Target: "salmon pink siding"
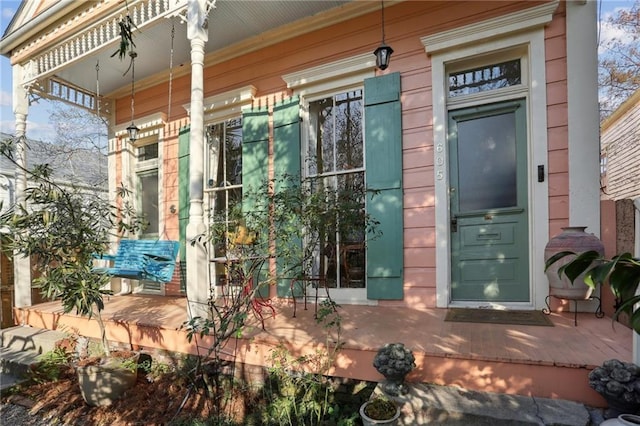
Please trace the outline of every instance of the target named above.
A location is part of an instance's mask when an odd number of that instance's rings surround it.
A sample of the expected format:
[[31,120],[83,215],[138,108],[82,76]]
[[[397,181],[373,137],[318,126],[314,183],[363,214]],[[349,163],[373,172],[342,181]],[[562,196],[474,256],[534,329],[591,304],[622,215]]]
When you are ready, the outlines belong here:
[[[436,267],[435,198],[433,137],[432,76],[431,62],[419,38],[531,7],[546,2],[421,2],[409,1],[385,7],[386,41],[395,51],[388,72],[401,72],[401,97],[402,111],[404,218],[404,299],[397,301],[379,301],[381,305],[408,306],[416,308],[436,306]],[[372,13],[246,54],[224,60],[218,59],[215,54],[206,57],[204,77],[205,98],[249,85],[258,88],[254,106],[272,105],[291,94],[281,76],[374,50],[380,38],[380,14]],[[568,220],[567,106],[565,28],[565,9],[562,2],[545,32],[547,79],[549,163],[548,167],[550,234],[555,234]],[[184,106],[190,103],[190,75],[181,75],[172,81],[170,115],[164,134],[164,213],[168,238],[178,238],[177,216],[168,212],[168,206],[178,205],[177,176],[177,132],[179,127],[189,121]],[[135,106],[136,118],[166,111],[169,97],[168,82],[149,87],[141,87],[136,90]],[[130,97],[124,96],[116,100],[116,122],[121,125],[130,121]],[[216,38],[215,28],[210,28],[209,39]],[[169,287],[172,293],[177,289],[175,280]],[[144,60],[145,52],[140,52],[138,60]]]
[[[171,205],[178,207],[178,163],[176,159],[176,154],[178,150],[178,127],[169,130],[169,134],[165,134],[163,145],[163,157],[164,161],[162,166],[163,176],[164,198],[161,203],[164,209],[161,213],[164,219],[164,230],[161,230],[163,237],[168,239],[179,240],[178,213],[171,213]],[[174,276],[171,282],[165,284],[164,291],[165,295],[173,296],[182,294],[181,285],[181,272],[185,266],[178,262],[177,266],[174,271]]]
[[566,17],[565,4],[561,2],[554,16],[554,20],[545,28],[545,52],[547,88],[547,95],[548,153],[549,205],[549,236],[557,235],[563,226],[567,226],[569,221],[569,199],[568,195],[569,181],[568,156],[568,120],[567,105],[568,101],[567,82]]

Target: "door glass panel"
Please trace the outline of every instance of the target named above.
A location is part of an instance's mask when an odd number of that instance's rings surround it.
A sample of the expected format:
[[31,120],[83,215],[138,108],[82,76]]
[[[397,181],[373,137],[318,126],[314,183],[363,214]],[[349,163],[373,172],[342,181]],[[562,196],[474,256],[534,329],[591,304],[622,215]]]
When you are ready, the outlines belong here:
[[144,234],[157,234],[159,229],[158,189],[158,175],[157,170],[143,174],[139,174],[139,178],[141,191],[141,212],[148,225],[144,230]]
[[459,208],[460,212],[511,207],[517,206],[516,151],[515,113],[511,112],[502,114],[461,121],[457,123],[458,137],[458,167],[459,179],[458,186]]

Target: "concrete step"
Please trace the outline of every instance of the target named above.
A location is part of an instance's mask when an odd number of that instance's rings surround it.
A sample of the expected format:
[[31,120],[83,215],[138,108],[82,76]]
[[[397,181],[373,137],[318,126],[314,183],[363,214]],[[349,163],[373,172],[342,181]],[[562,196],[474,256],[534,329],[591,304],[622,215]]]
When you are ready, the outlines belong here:
[[[410,384],[407,396],[394,398],[402,407],[401,425],[491,426],[520,426],[543,425],[566,426],[586,426],[593,423],[592,419],[593,415],[585,405],[571,401],[471,391],[460,388],[427,384]],[[374,394],[382,392],[379,385]]]
[[0,347],[0,373],[8,374],[20,378],[24,378],[27,374],[31,365],[36,364],[39,360],[39,354],[32,350],[19,351],[14,349],[8,348]]
[[18,384],[24,380],[24,379],[19,378],[10,374],[2,373],[0,371],[0,393],[4,392],[5,390],[10,388]]
[[12,349],[18,351],[22,351],[29,350],[34,352],[40,354],[53,350],[56,342],[68,336],[67,334],[59,331],[48,330],[25,326],[17,326],[0,330],[0,347]]
[[0,330],[0,392],[13,386],[27,378],[31,366],[39,361],[39,356],[54,349],[57,341],[67,336],[66,333],[23,326],[18,326]]

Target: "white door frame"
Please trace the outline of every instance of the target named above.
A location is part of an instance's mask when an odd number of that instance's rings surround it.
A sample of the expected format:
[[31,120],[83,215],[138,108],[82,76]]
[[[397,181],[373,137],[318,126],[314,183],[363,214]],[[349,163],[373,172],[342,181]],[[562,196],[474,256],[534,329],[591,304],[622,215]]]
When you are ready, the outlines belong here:
[[[543,269],[544,261],[544,247],[548,239],[548,185],[546,177],[547,163],[547,129],[546,74],[544,25],[550,22],[559,2],[552,2],[546,4],[489,20],[425,37],[421,39],[427,53],[431,55],[434,149],[436,244],[436,306],[445,308],[451,305],[450,296],[451,269],[450,256],[450,229],[448,156],[447,147],[447,67],[456,62],[489,55],[493,58],[503,52],[524,49],[527,60],[523,75],[527,77],[525,92],[507,90],[497,96],[491,96],[492,102],[526,96],[527,102],[529,226],[530,302],[504,304],[510,308],[531,309],[542,309],[547,292],[547,284]],[[545,182],[538,182],[538,165],[545,168]]]

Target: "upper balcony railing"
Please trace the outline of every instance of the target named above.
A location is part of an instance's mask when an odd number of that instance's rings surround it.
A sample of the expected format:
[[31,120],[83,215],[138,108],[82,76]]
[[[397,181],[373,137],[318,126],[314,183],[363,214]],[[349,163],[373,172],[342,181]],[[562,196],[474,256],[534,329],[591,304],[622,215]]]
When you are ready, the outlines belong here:
[[182,14],[186,11],[187,0],[139,0],[129,1],[127,9],[123,7],[67,37],[57,41],[51,40],[58,34],[63,34],[74,26],[83,26],[82,21],[87,21],[92,14],[99,13],[100,3],[105,4],[114,0],[105,0],[94,5],[71,16],[52,29],[18,50],[14,55],[19,57],[43,42],[54,46],[26,61],[22,84],[33,87],[36,81],[40,81],[66,66],[100,50],[106,46],[114,44],[120,37],[120,30],[119,23],[128,13],[136,27],[141,28],[161,18]]

